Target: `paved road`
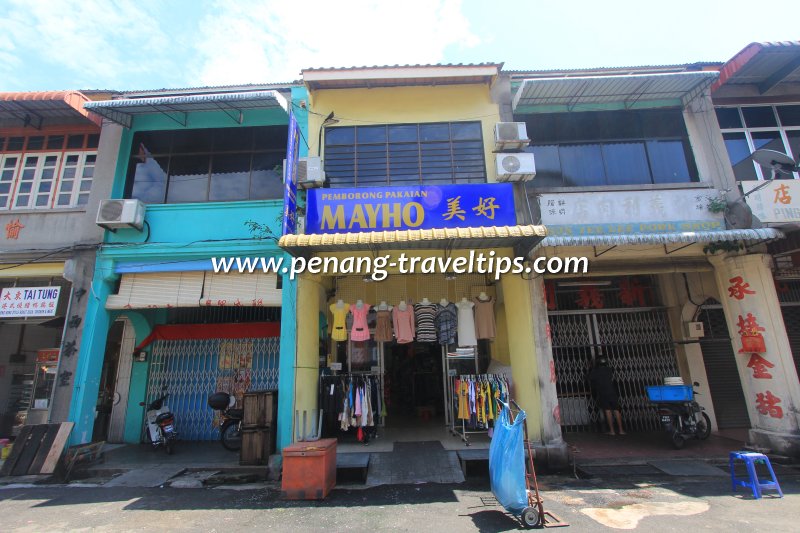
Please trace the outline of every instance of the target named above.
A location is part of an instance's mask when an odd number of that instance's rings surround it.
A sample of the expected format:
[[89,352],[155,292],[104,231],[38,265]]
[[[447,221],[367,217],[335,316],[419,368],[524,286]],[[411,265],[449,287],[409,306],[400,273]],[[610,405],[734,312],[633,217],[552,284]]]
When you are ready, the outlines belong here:
[[[426,531],[476,531],[497,532],[521,529],[519,523],[494,503],[485,479],[461,484],[439,484],[384,486],[367,489],[336,489],[325,502],[285,502],[278,499],[275,487],[257,487],[244,490],[110,487],[0,487],[0,530],[41,532],[58,531],[202,531],[232,532],[261,530],[284,531],[371,531],[379,530]],[[547,477],[542,480],[547,507],[572,524],[565,532],[628,530],[692,532],[700,530],[717,531],[767,531],[771,533],[797,531],[796,512],[800,505],[800,478],[781,480],[786,495],[785,499],[767,498],[756,501],[731,495],[727,478],[650,476],[624,479],[597,478],[588,480],[577,480],[564,477]]]

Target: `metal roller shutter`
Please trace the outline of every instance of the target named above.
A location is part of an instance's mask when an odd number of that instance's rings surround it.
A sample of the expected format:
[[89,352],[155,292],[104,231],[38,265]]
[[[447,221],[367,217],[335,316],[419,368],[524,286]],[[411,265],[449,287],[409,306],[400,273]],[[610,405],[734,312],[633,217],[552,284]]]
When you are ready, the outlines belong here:
[[784,304],[782,307],[782,312],[784,323],[787,333],[795,365],[798,374],[800,377],[800,305],[788,305]]
[[[736,364],[735,354],[731,343],[723,310],[716,308],[703,308],[698,319],[704,323],[706,335],[701,341],[704,363],[708,379],[715,413],[719,429],[738,428],[750,428],[750,422],[738,370]],[[708,400],[701,397],[697,399],[701,403]]]

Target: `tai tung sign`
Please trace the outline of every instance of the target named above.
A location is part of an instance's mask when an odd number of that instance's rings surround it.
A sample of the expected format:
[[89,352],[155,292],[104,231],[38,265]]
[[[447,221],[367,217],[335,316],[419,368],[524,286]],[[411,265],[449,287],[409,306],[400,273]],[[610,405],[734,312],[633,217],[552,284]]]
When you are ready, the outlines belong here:
[[468,185],[410,186],[334,189],[313,189],[308,191],[306,226],[306,233],[338,233],[417,229],[429,229],[455,227],[508,226],[516,224],[512,184],[470,184]]
[[55,316],[61,287],[10,287],[0,290],[0,317],[32,317]]

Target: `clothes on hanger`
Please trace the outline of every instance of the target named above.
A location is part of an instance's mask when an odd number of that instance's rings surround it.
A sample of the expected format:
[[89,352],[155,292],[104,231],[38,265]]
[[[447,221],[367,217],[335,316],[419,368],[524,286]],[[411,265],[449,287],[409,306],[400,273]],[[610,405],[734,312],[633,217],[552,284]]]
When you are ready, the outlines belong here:
[[437,342],[437,333],[435,325],[435,320],[437,304],[430,303],[418,303],[413,306],[414,310],[416,334],[416,338],[417,342]]
[[377,426],[380,422],[381,413],[383,407],[379,392],[378,378],[374,375],[362,374],[343,374],[335,376],[320,376],[320,408],[324,410],[323,419],[324,428],[327,435],[334,435],[339,431],[347,431],[351,428],[365,428]]
[[335,303],[330,305],[330,310],[333,316],[333,322],[331,336],[332,340],[341,342],[347,340],[346,317],[349,310],[349,304],[345,303],[340,307]]
[[498,402],[508,402],[509,388],[506,378],[500,375],[483,374],[481,375],[462,375],[453,379],[453,390],[456,396],[453,400],[453,406],[457,414],[456,418],[470,428],[479,429],[487,429],[493,425],[500,412]]
[[458,346],[476,346],[477,342],[475,330],[475,324],[473,312],[474,303],[463,299],[454,305],[458,310],[458,320],[457,324],[458,340]]
[[391,313],[388,309],[384,310],[378,309],[376,323],[374,339],[377,342],[391,342],[393,339],[393,334]]
[[448,302],[446,306],[437,305],[435,323],[439,344],[446,345],[454,344],[456,342],[457,326],[458,321],[457,316],[458,311],[454,303]]
[[406,344],[414,341],[415,331],[414,310],[411,305],[407,305],[405,310],[401,310],[399,306],[395,306],[392,312],[393,314],[393,319],[394,331],[398,344]]
[[360,309],[358,304],[351,304],[349,309],[353,317],[353,322],[350,337],[352,341],[366,341],[370,339],[370,333],[367,321],[367,314],[370,308],[370,305],[366,303],[362,303]]
[[475,303],[474,314],[476,337],[478,339],[493,339],[496,335],[496,328],[494,308],[495,298],[490,296],[488,300],[482,300],[479,298],[474,298],[473,301]]

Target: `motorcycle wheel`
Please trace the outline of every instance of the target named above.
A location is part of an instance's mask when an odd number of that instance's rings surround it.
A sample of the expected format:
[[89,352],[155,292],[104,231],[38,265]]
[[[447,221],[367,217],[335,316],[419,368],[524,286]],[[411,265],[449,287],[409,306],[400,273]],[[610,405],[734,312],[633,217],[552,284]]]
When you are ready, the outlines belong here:
[[711,426],[710,419],[706,413],[702,412],[702,418],[697,422],[697,426],[696,435],[699,440],[705,440],[710,436],[711,432]]
[[683,449],[685,442],[685,438],[678,432],[676,431],[671,434],[671,441],[675,449]]
[[174,451],[173,448],[174,444],[171,440],[167,440],[164,445],[165,449],[167,455],[172,455],[173,451]]
[[230,451],[239,451],[241,447],[242,441],[240,426],[239,421],[232,421],[229,423],[224,424],[221,430],[220,439],[224,448]]

